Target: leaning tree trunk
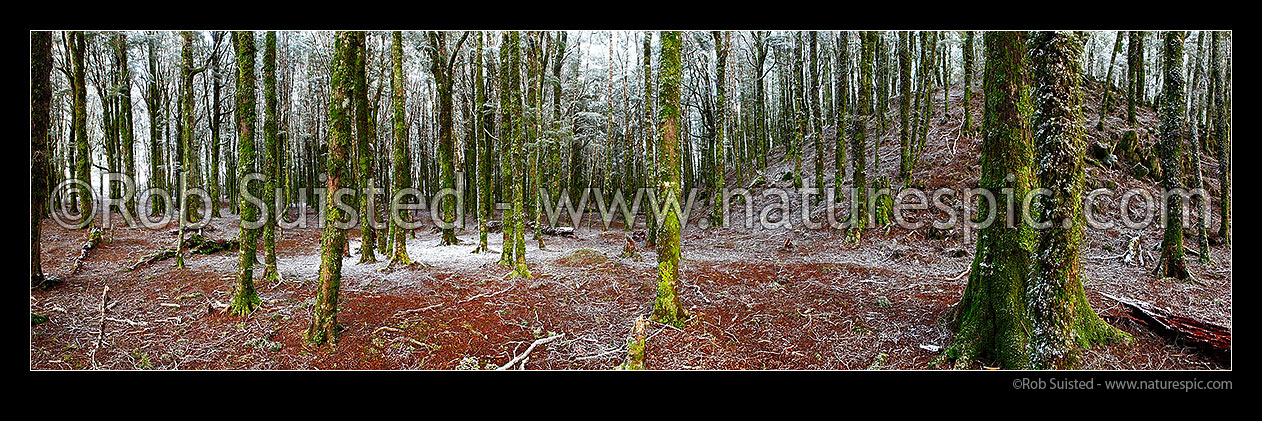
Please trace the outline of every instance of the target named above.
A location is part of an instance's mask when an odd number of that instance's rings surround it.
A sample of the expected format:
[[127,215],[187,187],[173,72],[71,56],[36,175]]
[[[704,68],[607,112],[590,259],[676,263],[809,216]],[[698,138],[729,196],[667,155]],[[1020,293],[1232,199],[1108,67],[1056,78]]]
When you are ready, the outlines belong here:
[[246,200],[247,196],[259,197],[251,194],[247,178],[254,170],[255,150],[256,101],[255,86],[255,56],[256,50],[253,33],[249,31],[235,31],[232,36],[235,48],[237,65],[236,74],[237,82],[235,102],[236,106],[235,113],[237,122],[239,143],[237,168],[239,179],[248,184],[239,190],[240,227],[239,240],[238,281],[229,311],[233,314],[240,315],[249,314],[261,303],[255,291],[253,280],[253,266],[255,262],[259,221],[258,216],[259,209]]
[[325,204],[326,212],[321,238],[321,262],[314,313],[306,335],[307,341],[317,345],[327,342],[336,344],[338,329],[337,317],[343,253],[346,242],[345,225],[349,216],[337,206],[338,196],[335,192],[344,187],[349,173],[348,153],[353,143],[350,103],[353,89],[353,63],[355,55],[355,36],[352,32],[340,31],[335,34],[335,56],[331,74],[331,95],[329,103],[330,130],[327,160],[327,174],[326,191],[330,192]]
[[1027,311],[1031,336],[1028,348],[1030,368],[1047,369],[1070,369],[1078,364],[1080,346],[1130,341],[1130,337],[1102,320],[1091,307],[1085,295],[1080,260],[1084,218],[1082,208],[1085,145],[1081,64],[1082,36],[1067,32],[1039,32],[1032,35],[1029,58],[1032,68],[1035,88],[1034,145],[1038,158],[1037,172],[1039,185],[1049,190],[1050,196],[1038,196],[1041,201],[1039,221],[1053,221],[1050,226],[1041,228],[1036,234],[1037,243],[1025,288]]
[[679,300],[678,293],[679,284],[680,240],[681,221],[677,206],[681,190],[680,127],[680,96],[682,81],[682,74],[680,53],[681,33],[677,31],[664,31],[660,33],[661,43],[661,61],[659,73],[660,89],[658,101],[661,140],[657,143],[662,165],[661,187],[667,204],[662,223],[662,233],[658,247],[658,276],[657,293],[653,315],[654,320],[682,328],[687,315]]

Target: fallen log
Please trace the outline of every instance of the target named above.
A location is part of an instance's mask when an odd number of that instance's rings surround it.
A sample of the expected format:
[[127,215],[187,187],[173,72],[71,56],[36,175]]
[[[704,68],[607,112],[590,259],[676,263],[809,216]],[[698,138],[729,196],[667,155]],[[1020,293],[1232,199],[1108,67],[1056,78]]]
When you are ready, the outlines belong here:
[[[234,251],[238,249],[240,242],[236,239],[209,239],[199,234],[195,233],[185,240],[183,245],[193,254],[198,254],[207,255],[223,251]],[[165,247],[144,256],[134,263],[122,271],[132,271],[144,265],[149,264],[176,257],[178,251],[173,247]]]
[[90,232],[87,239],[81,248],[80,254],[74,262],[69,275],[73,275],[77,273],[82,266],[82,262],[87,256],[88,251],[96,248],[103,241],[102,232],[99,228],[93,228]]
[[1158,333],[1169,338],[1177,339],[1204,352],[1216,361],[1229,368],[1231,364],[1231,328],[1190,317],[1172,314],[1167,310],[1143,301],[1101,294],[1120,303],[1128,309],[1130,317],[1149,327]]

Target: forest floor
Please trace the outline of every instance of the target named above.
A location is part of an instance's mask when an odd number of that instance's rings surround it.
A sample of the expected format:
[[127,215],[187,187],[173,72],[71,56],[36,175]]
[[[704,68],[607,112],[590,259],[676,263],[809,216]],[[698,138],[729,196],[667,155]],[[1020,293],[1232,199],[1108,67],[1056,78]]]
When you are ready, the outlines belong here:
[[[506,279],[509,269],[498,264],[501,234],[489,234],[490,253],[471,254],[478,235],[474,223],[459,233],[461,245],[440,247],[438,234],[422,228],[407,243],[416,266],[387,268],[385,262],[358,264],[358,231],[350,231],[352,256],[344,259],[339,323],[345,327],[335,346],[312,347],[302,342],[313,304],[319,260],[319,231],[309,210],[307,228],[284,231],[277,244],[281,281],[256,284],[263,307],[245,318],[210,310],[211,303],[230,302],[237,266],[237,252],[187,256],[184,270],[167,260],[122,271],[146,254],[175,242],[174,231],[118,227],[110,240],[88,253],[79,272],[68,274],[87,233],[44,221],[41,260],[45,271],[65,281],[47,290],[32,289],[30,309],[50,319],[31,329],[30,368],[34,369],[462,369],[495,367],[507,363],[538,339],[564,333],[560,339],[535,348],[516,369],[611,369],[623,362],[634,320],[652,313],[656,279],[655,253],[640,242],[640,259],[620,257],[627,232],[617,225],[606,231],[581,226],[572,237],[545,236],[546,250],[527,237],[527,260],[533,279]],[[689,225],[682,234],[681,300],[692,315],[683,329],[649,323],[645,365],[653,369],[925,369],[953,339],[946,319],[964,290],[977,236],[958,228],[942,235],[896,227],[867,230],[857,243],[841,232],[793,227],[775,229],[734,227],[705,228]],[[1136,337],[1133,344],[1093,347],[1083,354],[1084,369],[1229,369],[1187,345],[1164,338],[1127,316],[1124,307],[1102,294],[1143,300],[1176,313],[1232,326],[1231,246],[1213,244],[1209,264],[1186,260],[1198,282],[1179,282],[1150,275],[1162,228],[1130,229],[1119,225],[1111,229],[1087,228],[1081,255],[1088,300],[1104,319]],[[913,176],[928,188],[973,188],[978,178],[979,137],[959,134],[962,109],[957,85],[949,112],[944,114],[939,96],[924,158]],[[1118,168],[1088,167],[1088,188],[1111,182],[1122,188],[1158,189],[1152,180],[1136,180]],[[899,161],[896,122],[882,136],[878,174],[893,174]],[[1095,130],[1094,100],[1087,111],[1090,137],[1113,143],[1124,122],[1111,115],[1102,134]],[[204,232],[210,238],[236,238],[236,218],[226,213]],[[1135,236],[1146,253],[1144,267],[1123,261],[1120,255]],[[764,176],[785,188],[778,175],[792,166],[779,151]],[[1205,158],[1207,188],[1216,192],[1217,161]],[[99,350],[102,290],[108,286],[110,299]],[[803,156],[804,180],[814,168],[814,149],[809,142]],[[1117,213],[1117,200],[1105,201],[1102,213]],[[1155,128],[1155,116],[1146,108],[1141,120]],[[980,100],[974,100],[974,122],[980,122]],[[736,204],[731,221],[745,218]],[[826,208],[811,208],[818,221]],[[801,202],[791,202],[792,212],[801,212]]]

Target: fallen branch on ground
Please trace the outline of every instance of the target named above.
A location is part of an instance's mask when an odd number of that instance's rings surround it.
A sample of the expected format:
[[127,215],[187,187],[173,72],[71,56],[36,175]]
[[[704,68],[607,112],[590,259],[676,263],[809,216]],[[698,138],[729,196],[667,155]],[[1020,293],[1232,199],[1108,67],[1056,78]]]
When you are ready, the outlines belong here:
[[516,364],[531,353],[531,352],[536,346],[548,343],[564,336],[566,334],[562,333],[560,334],[534,341],[523,353],[515,357],[506,364],[496,369],[497,370],[506,370]]

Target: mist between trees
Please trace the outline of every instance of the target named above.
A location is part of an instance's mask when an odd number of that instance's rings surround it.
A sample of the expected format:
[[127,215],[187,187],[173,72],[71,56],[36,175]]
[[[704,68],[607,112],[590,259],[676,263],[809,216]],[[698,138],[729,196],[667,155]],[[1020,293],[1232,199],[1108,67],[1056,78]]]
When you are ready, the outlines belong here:
[[[684,201],[673,195],[662,196],[656,188],[638,188],[630,198],[619,188],[607,193],[602,188],[580,188],[576,204],[568,190],[553,198],[543,187],[536,194],[549,227],[565,221],[572,227],[581,227],[594,206],[601,228],[608,231],[619,218],[624,226],[633,226],[643,218],[662,218],[670,209],[679,214],[682,223],[710,227],[710,219],[693,211],[699,206],[718,201],[731,212],[724,214],[722,225],[738,229],[773,229],[803,227],[813,230],[855,228],[852,217],[860,207],[855,188],[837,190],[802,187],[794,189],[770,188],[725,188],[710,198],[701,198],[708,193],[692,187]],[[1054,197],[1054,191],[1044,188],[1031,189],[1019,197],[1009,187],[996,192],[981,187],[963,190],[940,188],[931,191],[912,187],[896,190],[866,188],[864,210],[868,220],[863,227],[875,227],[876,210],[882,200],[892,200],[891,224],[911,231],[928,227],[942,231],[961,227],[972,230],[984,229],[998,222],[1015,229],[1018,216],[1035,230],[1051,228],[1056,223],[1038,217],[1042,202]],[[338,188],[336,206],[346,217],[330,221],[338,229],[358,228],[361,221],[380,231],[392,222],[409,231],[431,225],[441,229],[454,229],[466,226],[463,216],[453,220],[440,215],[444,205],[453,200],[458,215],[463,215],[468,203],[462,192],[463,179],[457,179],[456,187],[443,189],[423,201],[423,192],[413,187],[392,192],[373,186],[364,189]],[[1209,213],[1213,197],[1204,189],[1168,189],[1155,194],[1145,189],[1114,190],[1101,188],[1084,193],[1083,223],[1094,229],[1109,229],[1119,226],[1139,230],[1157,223],[1164,227],[1169,214],[1165,208],[1173,197],[1180,197],[1178,214],[1185,225]],[[90,218],[95,218],[102,205],[121,214],[127,227],[163,228],[176,217],[174,210],[162,212],[162,205],[173,201],[171,193],[159,187],[137,192],[135,181],[123,173],[102,174],[102,185],[121,184],[122,195],[103,201],[94,191]],[[278,194],[272,207],[245,187],[249,182],[266,182],[265,174],[255,173],[243,177],[238,187],[247,201],[262,211],[258,217],[242,219],[244,229],[260,229],[273,211],[281,229],[306,228],[306,191],[300,191],[297,204],[285,205]],[[88,222],[76,208],[55,206],[56,201],[83,192],[75,179],[62,181],[49,198],[54,221],[66,229],[83,228]],[[357,205],[347,200],[362,196],[373,198],[366,203],[368,214],[378,215],[379,205],[389,206],[392,221],[361,217]],[[316,187],[313,208],[320,210],[314,226],[323,228],[328,190]],[[790,204],[794,195],[804,202],[823,202],[824,217],[812,216],[813,207],[801,207],[799,212],[792,212]],[[205,210],[211,208],[211,200],[203,189],[191,189],[186,195],[197,199]],[[1130,209],[1136,204],[1141,210],[1137,216],[1127,212],[1110,213],[1100,208],[1108,200],[1117,203],[1117,209]],[[125,205],[135,199],[149,208],[147,213],[132,214]],[[194,221],[186,220],[189,228],[198,229],[216,218],[206,215]],[[429,213],[428,221],[400,216],[419,211]],[[998,221],[996,208],[1002,204],[1007,209],[1005,221]],[[491,207],[506,211],[512,203],[498,202]],[[291,218],[283,215],[296,208],[301,214]],[[1074,219],[1060,221],[1063,228],[1072,226]],[[110,228],[109,218],[102,218],[101,227]],[[1203,203],[1193,210],[1193,198]],[[931,211],[929,219],[917,211]]]

